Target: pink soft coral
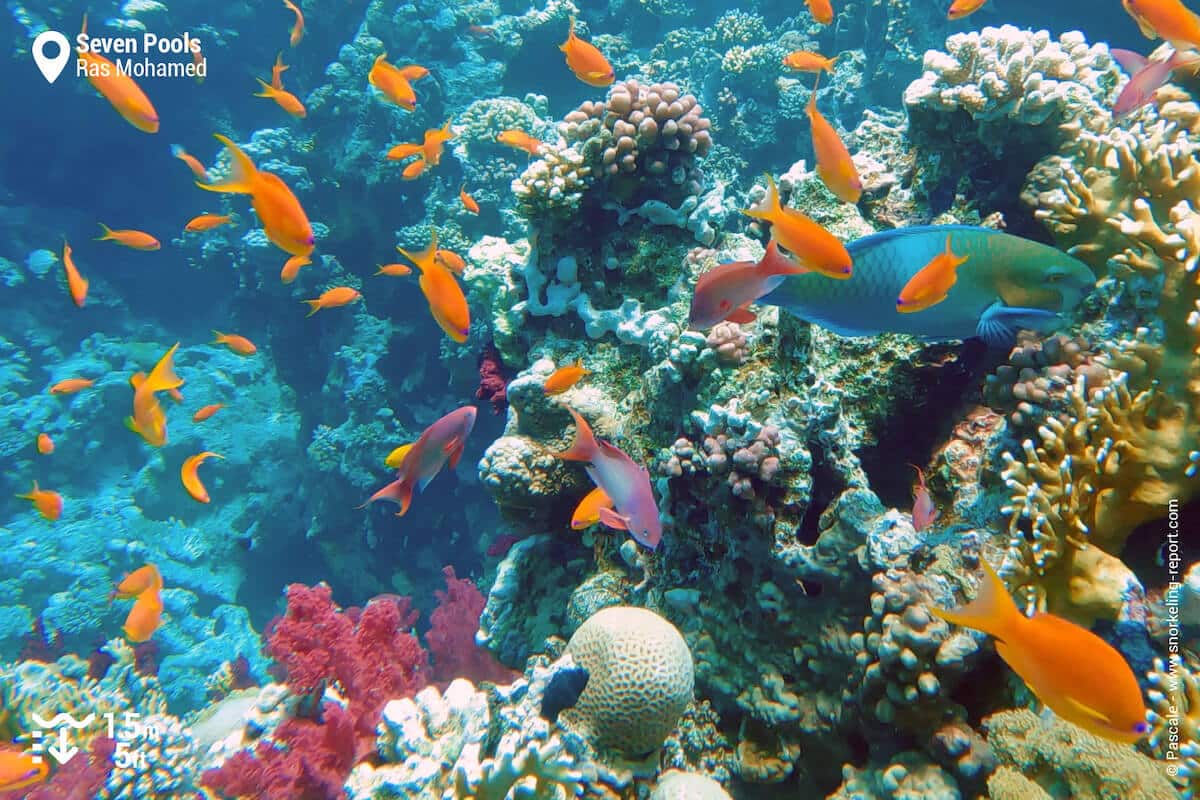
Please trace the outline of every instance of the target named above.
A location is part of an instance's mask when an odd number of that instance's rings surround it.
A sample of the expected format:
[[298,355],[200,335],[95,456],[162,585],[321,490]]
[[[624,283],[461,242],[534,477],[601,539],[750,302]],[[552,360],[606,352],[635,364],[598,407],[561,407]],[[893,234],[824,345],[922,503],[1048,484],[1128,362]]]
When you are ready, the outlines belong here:
[[46,783],[27,789],[0,792],[0,800],[93,800],[105,786],[109,773],[112,768],[112,755],[115,750],[115,741],[105,736],[93,740],[89,755],[77,754],[57,771]]
[[489,651],[476,645],[475,636],[486,600],[472,581],[457,578],[453,567],[447,566],[442,570],[448,587],[446,591],[434,591],[439,605],[431,614],[431,627],[426,637],[434,664],[434,677],[437,682],[445,684],[460,676],[474,682],[489,681],[496,683],[508,683],[517,674],[496,661]]

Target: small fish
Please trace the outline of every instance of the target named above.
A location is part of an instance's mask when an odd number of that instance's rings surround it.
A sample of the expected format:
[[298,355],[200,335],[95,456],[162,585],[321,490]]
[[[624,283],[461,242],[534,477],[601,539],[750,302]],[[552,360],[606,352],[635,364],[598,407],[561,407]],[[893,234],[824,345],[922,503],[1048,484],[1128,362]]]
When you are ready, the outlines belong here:
[[540,715],[552,725],[556,723],[559,713],[576,705],[589,680],[588,670],[581,666],[571,667],[559,667],[546,684],[543,694]]
[[783,58],[783,66],[793,71],[802,72],[818,73],[822,71],[832,73],[838,57],[827,58],[816,52],[797,50],[789,53]]
[[899,294],[896,303],[896,310],[900,313],[913,313],[925,310],[945,300],[948,296],[949,291],[957,281],[957,268],[969,260],[968,256],[959,257],[953,251],[951,243],[951,235],[947,234],[945,251],[936,256],[907,282]]
[[[126,72],[121,70],[111,61],[102,55],[89,51],[80,51],[74,47],[78,61],[77,72],[83,74],[91,84],[112,106],[123,118],[137,129],[147,133],[156,133],[159,128],[159,119],[156,111],[149,99],[135,81]],[[85,14],[80,34],[86,34],[88,20]]]
[[600,509],[613,509],[613,501],[600,487],[596,487],[582,499],[573,512],[570,524],[572,529],[581,530],[601,522]]
[[192,55],[194,64],[197,68],[197,73],[194,77],[198,85],[204,82],[205,76],[199,73],[199,68],[203,67],[206,63],[206,57],[202,54],[199,41],[193,39]]
[[987,562],[981,560],[983,572],[975,601],[954,610],[930,607],[932,613],[950,623],[979,630],[995,638],[997,652],[1043,703],[1063,719],[1105,739],[1126,744],[1139,741],[1149,730],[1141,689],[1132,670],[1118,651],[1092,632],[1053,614],[1038,613],[1028,618],[1021,614],[1000,578]]
[[231,162],[231,176],[218,184],[195,184],[205,190],[214,192],[248,194],[268,239],[277,246],[292,255],[310,255],[314,248],[314,239],[311,225],[299,201],[287,185],[275,174],[258,170],[249,157],[228,138],[220,134],[214,135],[229,151]]
[[923,471],[915,465],[911,465],[916,472],[918,482],[913,488],[913,504],[912,515],[914,531],[920,532],[926,529],[936,521],[940,514],[927,488]]
[[213,333],[215,337],[213,344],[220,344],[224,345],[234,353],[245,356],[253,355],[257,352],[257,348],[250,340],[243,336],[235,334],[227,334],[214,330]]
[[701,275],[697,281],[689,313],[689,325],[694,330],[706,330],[723,321],[743,323],[753,322],[757,316],[748,307],[778,286],[787,275],[809,273],[808,269],[781,255],[775,241],[771,240],[762,259],[758,262],[748,261],[731,262],[719,265]]
[[464,183],[460,187],[459,199],[465,210],[470,213],[477,215],[481,212],[478,204],[472,196],[466,192]]
[[824,276],[840,280],[848,280],[852,275],[853,261],[846,249],[837,238],[823,227],[799,211],[781,206],[778,190],[772,177],[767,174],[768,194],[762,205],[741,211],[742,213],[771,223],[771,238],[775,241],[802,265]]
[[588,423],[572,408],[564,406],[574,420],[576,427],[575,437],[570,449],[555,454],[558,458],[583,462],[587,473],[597,488],[601,488],[612,499],[613,508],[598,508],[599,519],[602,524],[618,530],[628,530],[635,540],[651,550],[656,549],[662,537],[662,524],[646,468],[637,464],[625,453],[607,441],[596,439]]
[[406,276],[412,274],[412,270],[408,265],[397,263],[383,265],[378,265],[378,269],[375,275],[377,276],[381,275],[397,277]]
[[273,81],[269,84],[260,78],[256,78],[262,90],[253,96],[271,99],[288,114],[298,118],[305,118],[307,113],[304,104],[293,94],[283,89],[280,73],[288,68],[282,63],[281,53],[279,54],[273,71]]
[[385,465],[390,468],[394,469],[398,469],[414,446],[416,442],[412,442],[397,447],[390,452],[385,460]]
[[614,82],[615,76],[612,66],[595,45],[578,38],[575,34],[575,18],[572,14],[567,40],[558,47],[565,55],[566,64],[578,79],[591,86],[598,87],[606,87]]
[[831,0],[807,0],[807,6],[814,19],[819,23],[824,25],[828,25],[832,23],[834,18],[834,12],[832,7]]
[[295,280],[301,268],[312,263],[309,255],[295,255],[288,259],[281,270],[280,276],[282,284],[290,284]]
[[947,18],[951,20],[956,20],[963,19],[981,8],[988,0],[954,0],[948,11]]
[[126,618],[123,628],[125,635],[131,642],[138,643],[148,641],[162,624],[163,603],[161,597],[161,591],[157,589],[150,589],[137,596]]
[[151,371],[149,375],[138,373],[131,377],[130,382],[134,389],[133,414],[126,421],[127,428],[140,435],[150,446],[161,447],[167,442],[166,415],[156,397],[156,392],[167,391],[182,386],[183,380],[175,373],[173,359],[178,347],[178,342],[168,350]]
[[536,157],[545,143],[523,131],[512,129],[508,129],[497,134],[496,139],[498,143],[524,151]]
[[283,0],[283,5],[295,14],[295,21],[291,29],[289,38],[290,46],[295,48],[303,38],[305,25],[304,18],[301,9],[294,4],[291,0]]
[[495,38],[496,32],[494,28],[471,23],[467,28],[468,33],[478,38],[485,38],[490,37]]
[[[427,129],[424,133],[422,143],[402,143],[391,147],[385,157],[390,160],[400,160],[416,155],[421,159],[417,163],[424,162],[417,174],[424,171],[425,167],[438,165],[444,151],[444,144],[456,137],[451,127],[452,121],[448,120],[442,128],[435,128]],[[404,175],[407,177],[407,168]]]
[[437,230],[431,230],[431,242],[425,250],[413,253],[397,247],[398,251],[412,262],[421,272],[419,285],[428,302],[431,314],[437,323],[452,340],[458,343],[465,342],[469,334],[470,322],[469,307],[464,293],[451,271],[442,266],[436,259],[437,247]]
[[126,229],[118,230],[111,229],[103,223],[99,223],[103,232],[102,236],[98,237],[96,241],[112,241],[123,246],[133,249],[145,251],[155,251],[161,248],[160,242],[153,236],[142,231]]
[[31,787],[46,780],[49,775],[48,758],[11,748],[2,748],[0,752],[0,791],[6,792]]
[[207,231],[228,223],[232,222],[232,215],[201,214],[191,219],[185,226],[185,230],[189,232],[202,232]]
[[427,161],[423,158],[418,159],[406,165],[402,171],[401,176],[403,180],[414,180],[422,175],[429,166]]
[[201,503],[210,503],[210,497],[206,488],[200,480],[198,473],[199,466],[206,460],[210,458],[224,459],[221,455],[207,450],[187,458],[183,463],[180,472],[181,481],[185,489],[192,498]]
[[54,395],[73,394],[90,387],[94,386],[96,380],[81,378],[69,378],[58,382],[50,387],[49,393]]
[[301,301],[311,306],[307,316],[311,316],[321,309],[340,307],[359,300],[362,296],[358,291],[350,287],[338,286],[327,290],[315,299]]
[[184,397],[178,388],[171,387],[166,390],[168,394],[176,404],[184,402]]
[[1185,55],[1175,52],[1166,60],[1150,61],[1135,52],[1113,48],[1110,52],[1131,76],[1116,99],[1112,111],[1115,118],[1119,119],[1132,113],[1151,102],[1156,91],[1172,79],[1175,70],[1193,67],[1200,63],[1200,56],[1195,54]]
[[194,423],[204,422],[213,416],[223,408],[225,404],[219,403],[215,403],[204,406],[196,411],[192,418]]
[[15,495],[19,498],[29,500],[37,511],[48,521],[55,521],[60,518],[63,508],[63,500],[60,494],[55,491],[40,489],[37,481],[33,481],[33,486],[30,493]]
[[159,569],[153,564],[147,564],[129,573],[113,587],[109,599],[133,599],[149,590],[162,590],[163,582]]
[[462,275],[466,266],[465,260],[459,255],[452,251],[444,249],[438,249],[435,255],[435,261],[442,266],[457,275]]
[[466,440],[473,428],[477,412],[473,406],[463,406],[440,418],[427,428],[402,458],[397,474],[397,479],[372,495],[363,506],[379,500],[387,500],[401,506],[397,516],[403,516],[410,506],[414,488],[419,485],[422,491],[447,464],[452,471],[457,465],[462,455]]
[[858,171],[848,150],[836,130],[818,110],[816,105],[819,74],[806,110],[811,125],[813,144],[817,165],[815,170],[826,186],[837,197],[845,202],[856,203],[861,198],[863,186]]
[[376,88],[390,101],[410,112],[415,110],[416,96],[411,82],[429,75],[428,69],[417,65],[398,67],[386,62],[386,52],[376,58],[368,75],[369,84]]
[[68,288],[70,296],[77,307],[82,308],[85,303],[88,290],[89,282],[81,276],[72,258],[72,247],[64,240],[62,260]]
[[40,455],[46,455],[52,454],[55,450],[55,445],[51,437],[47,433],[43,432],[36,437],[36,448]]
[[1142,33],[1148,38],[1160,38],[1170,43],[1176,51],[1186,51],[1191,49],[1200,48],[1200,17],[1189,9],[1179,0],[1122,0],[1123,7],[1134,19]]
[[193,173],[197,179],[207,183],[210,179],[206,169],[200,161],[189,153],[181,146],[173,143],[170,147],[172,155],[182,161]]
[[560,367],[553,372],[546,380],[543,387],[543,391],[546,396],[559,394],[569,389],[585,376],[592,373],[584,367],[580,357],[574,364]]

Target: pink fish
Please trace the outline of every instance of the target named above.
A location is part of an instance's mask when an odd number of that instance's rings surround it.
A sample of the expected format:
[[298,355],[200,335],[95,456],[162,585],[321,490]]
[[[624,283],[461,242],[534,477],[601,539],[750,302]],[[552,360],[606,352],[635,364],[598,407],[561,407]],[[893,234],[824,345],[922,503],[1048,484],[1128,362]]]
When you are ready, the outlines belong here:
[[1111,49],[1112,55],[1131,77],[1118,96],[1112,110],[1113,116],[1118,119],[1131,113],[1151,102],[1156,91],[1170,80],[1175,70],[1200,64],[1200,56],[1195,54],[1185,55],[1175,51],[1167,60],[1151,61],[1135,52],[1121,49]]
[[918,482],[913,489],[913,501],[912,518],[915,531],[920,532],[927,528],[936,521],[940,514],[928,491],[925,481],[925,477],[921,469],[915,465],[911,465],[917,474]]
[[574,419],[576,430],[574,442],[568,450],[555,454],[558,458],[584,462],[587,474],[596,486],[604,491],[612,501],[612,507],[600,507],[598,512],[600,523],[619,530],[628,530],[636,541],[652,550],[657,547],[662,535],[662,525],[646,468],[638,465],[625,453],[607,441],[596,439],[588,423],[572,408],[564,406]]
[[741,323],[754,321],[756,315],[747,309],[749,305],[773,290],[789,275],[806,273],[811,270],[787,258],[779,252],[776,242],[771,240],[764,256],[759,262],[741,261],[722,264],[704,273],[697,281],[689,314],[690,327],[695,330],[705,330],[724,320]]
[[437,420],[424,431],[405,456],[397,472],[397,479],[372,495],[363,506],[379,500],[387,500],[401,505],[397,516],[403,516],[407,511],[411,502],[414,486],[419,485],[423,490],[448,461],[450,469],[455,468],[463,452],[465,441],[472,429],[476,419],[476,409],[472,406],[463,406]]

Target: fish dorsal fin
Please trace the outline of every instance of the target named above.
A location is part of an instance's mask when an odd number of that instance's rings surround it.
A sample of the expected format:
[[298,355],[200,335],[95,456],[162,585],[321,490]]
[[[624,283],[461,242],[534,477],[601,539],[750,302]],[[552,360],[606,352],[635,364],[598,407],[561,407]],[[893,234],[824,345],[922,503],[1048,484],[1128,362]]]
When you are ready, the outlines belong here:
[[1070,707],[1089,718],[1101,723],[1107,726],[1112,724],[1110,718],[1099,711],[1067,695],[1064,700]]

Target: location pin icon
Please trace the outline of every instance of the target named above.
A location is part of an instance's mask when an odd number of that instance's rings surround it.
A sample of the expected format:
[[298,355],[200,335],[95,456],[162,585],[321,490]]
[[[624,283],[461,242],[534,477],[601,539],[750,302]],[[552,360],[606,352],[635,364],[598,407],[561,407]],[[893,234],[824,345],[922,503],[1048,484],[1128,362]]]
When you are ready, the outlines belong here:
[[[31,48],[36,65],[49,84],[53,84],[63,71],[70,57],[70,49],[68,40],[62,33],[52,30],[46,30],[37,36]],[[52,43],[58,46],[58,54],[49,58],[45,52],[47,45]]]

